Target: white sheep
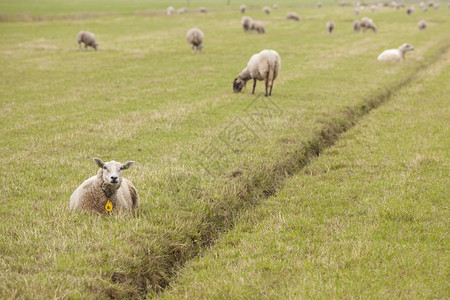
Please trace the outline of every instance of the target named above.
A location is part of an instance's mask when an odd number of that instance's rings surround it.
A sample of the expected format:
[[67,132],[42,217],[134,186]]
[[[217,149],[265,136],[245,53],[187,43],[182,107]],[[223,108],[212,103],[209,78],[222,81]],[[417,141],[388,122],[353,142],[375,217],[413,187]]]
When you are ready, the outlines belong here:
[[274,10],[276,10],[280,7],[276,4],[275,4],[272,6]]
[[271,10],[272,9],[268,6],[264,6],[262,10],[268,15],[270,14]]
[[414,48],[413,46],[407,43],[406,43],[402,45],[397,49],[391,49],[383,51],[378,57],[377,60],[380,61],[402,61],[406,59],[405,55],[407,51],[411,51],[415,49]]
[[187,31],[186,38],[188,42],[192,47],[192,52],[195,53],[194,48],[196,48],[197,52],[200,53],[204,46],[202,44],[204,39],[204,35],[202,31],[198,28],[194,27]]
[[95,36],[93,33],[86,31],[80,31],[77,36],[77,41],[79,45],[79,49],[81,50],[81,43],[84,43],[85,49],[86,50],[87,50],[89,46],[95,48],[93,49],[98,50],[99,45],[96,41]]
[[434,7],[435,10],[439,9],[439,3],[435,3],[433,7]]
[[207,13],[207,9],[204,7],[199,7],[198,11],[201,13]]
[[411,15],[415,10],[414,6],[412,6],[408,8],[407,9],[406,11],[407,15]]
[[355,33],[358,33],[360,31],[361,25],[360,21],[359,20],[355,20],[353,23],[353,29]]
[[95,176],[93,176],[82,183],[73,193],[70,198],[69,208],[73,209],[77,209],[96,212],[102,214],[118,211],[130,211],[139,207],[139,196],[133,184],[127,179],[122,177],[122,171],[128,169],[134,165],[134,161],[130,161],[124,164],[114,161],[104,163],[101,159],[95,158],[93,160],[100,169]]
[[300,18],[298,14],[294,12],[288,12],[286,16],[287,21],[288,20],[292,20],[300,22]]
[[252,22],[253,24],[253,20],[252,18],[247,16],[243,16],[241,20],[241,24],[243,28],[244,32],[249,32],[247,31],[251,30]]
[[331,34],[333,31],[335,27],[335,25],[334,21],[330,21],[326,23],[326,28],[329,34]]
[[425,30],[427,26],[427,24],[424,20],[420,20],[418,23],[418,28],[421,30]]
[[180,8],[177,12],[179,14],[186,14],[187,12],[187,8],[183,7],[184,8]]
[[246,5],[242,4],[240,7],[240,11],[243,15],[245,13],[246,9]]
[[375,24],[372,19],[366,17],[362,17],[360,25],[363,30],[364,33],[367,29],[371,29],[375,32],[377,32],[377,26],[376,28]]
[[276,79],[280,70],[281,64],[281,59],[277,52],[273,50],[264,50],[259,53],[252,56],[249,61],[246,68],[234,79],[233,85],[233,89],[235,93],[239,92],[243,89],[246,84],[247,80],[253,79],[253,87],[252,94],[254,94],[257,80],[262,81],[260,80],[265,80],[265,96],[271,95],[274,80]]
[[322,3],[320,1],[318,4],[317,2],[317,7],[320,8],[322,7]]
[[174,7],[170,6],[167,8],[166,15],[169,16],[170,16],[174,14],[175,12],[175,11]]
[[259,33],[260,34],[264,34],[265,32],[264,24],[260,21],[253,21],[251,24],[250,30],[255,31]]

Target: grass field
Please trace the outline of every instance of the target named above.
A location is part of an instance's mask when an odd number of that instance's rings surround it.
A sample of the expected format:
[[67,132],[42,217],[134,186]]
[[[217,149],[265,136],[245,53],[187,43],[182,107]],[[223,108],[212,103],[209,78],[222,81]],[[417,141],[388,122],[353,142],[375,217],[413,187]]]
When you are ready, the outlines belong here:
[[[420,115],[424,124],[439,122],[447,130],[448,105],[444,96],[449,77],[447,63],[441,72],[432,72],[448,58],[450,20],[446,8],[407,16],[405,12],[385,8],[376,13],[364,12],[359,17],[370,16],[379,27],[378,33],[353,34],[353,8],[330,5],[315,8],[312,2],[277,1],[281,8],[267,16],[257,8],[268,1],[247,1],[250,16],[266,23],[266,35],[244,34],[240,26],[239,2],[226,6],[224,1],[191,1],[188,14],[166,17],[162,9],[169,5],[166,1],[72,1],[0,1],[0,63],[0,161],[0,210],[0,298],[65,298],[150,297],[163,290],[177,277],[176,290],[166,296],[189,295],[182,286],[195,277],[195,267],[188,267],[185,279],[176,276],[182,267],[200,253],[205,256],[195,263],[208,265],[208,248],[218,240],[218,252],[229,238],[225,233],[236,226],[236,237],[245,223],[257,230],[273,210],[269,204],[303,194],[303,185],[291,183],[297,180],[309,185],[303,169],[319,153],[337,141],[340,135],[371,110],[386,102],[400,89],[411,89],[416,107],[429,96],[442,95],[426,109],[440,113],[438,118],[433,113]],[[97,171],[92,157],[120,161],[135,160],[137,165],[125,173],[139,191],[141,206],[136,215],[104,217],[68,211],[69,197],[78,185]],[[245,66],[250,56],[264,49],[274,49],[281,55],[282,67],[270,98],[263,97],[263,84],[258,82],[256,95],[232,93],[232,81]],[[443,130],[440,141],[433,140],[437,148],[421,154],[431,161],[426,180],[443,175],[430,186],[430,195],[441,195],[448,170],[448,153],[442,154],[438,142],[448,144],[448,136]],[[408,197],[398,193],[398,202],[384,204],[383,195],[375,192],[369,198],[379,202],[373,209],[400,219],[410,215],[416,218],[413,198],[408,207],[393,208]],[[311,197],[298,199],[299,205],[281,212],[295,216],[297,209],[312,207],[318,196],[331,202],[332,187],[341,182],[340,174],[327,175],[330,191],[310,188]],[[379,64],[375,57],[384,49],[397,47],[404,42],[412,43],[416,48],[402,64]],[[193,55],[185,39],[186,30],[199,26],[205,33],[205,47],[201,55]],[[334,240],[370,234],[364,224],[355,227],[354,235],[334,235],[319,226],[317,236],[307,242],[317,243],[328,238],[330,247],[335,247]],[[75,37],[80,29],[94,32],[100,45],[99,51],[79,52]],[[448,296],[434,282],[405,295],[439,297]],[[424,241],[431,255],[440,255],[448,262],[448,244]],[[364,164],[358,177],[345,178],[353,194],[364,189]],[[383,174],[400,167],[398,153],[386,160],[386,169],[375,170]],[[421,262],[425,270],[436,276],[449,273],[439,273],[435,258]],[[276,295],[276,290],[268,291],[246,287],[249,297]],[[439,219],[430,224],[433,234],[446,234],[441,215]],[[285,14],[295,9],[303,19],[301,23],[285,22]],[[368,273],[349,268],[344,274],[354,282]],[[336,32],[328,36],[324,24],[332,18],[336,23]],[[336,273],[325,272],[336,265],[324,260],[323,274],[332,278]],[[423,17],[428,23],[427,31],[420,32],[415,24]],[[207,15],[192,11],[200,5],[213,8]],[[329,288],[310,295],[343,295]],[[240,216],[252,216],[255,208],[262,216],[248,222]],[[318,217],[326,219],[328,206],[319,206]],[[310,248],[314,256],[323,251],[318,243]],[[341,158],[359,152],[350,145]],[[439,198],[422,199],[443,208]],[[371,140],[360,140],[361,155],[366,158],[364,143]],[[342,201],[336,216],[342,218],[341,213],[347,203]],[[307,241],[305,236],[293,230],[296,239]],[[369,289],[367,296],[382,293],[379,289]],[[177,8],[187,2],[182,0],[170,2]],[[357,297],[359,289],[353,286],[348,292]],[[256,248],[261,234],[256,232],[254,239]],[[387,289],[386,296],[394,296],[395,289]],[[423,79],[428,85],[414,90]],[[413,134],[404,137],[406,143],[411,142]],[[389,132],[397,135],[394,122]],[[413,181],[413,187],[420,191],[421,185]],[[351,218],[337,225],[347,226]],[[268,273],[265,283],[270,282],[272,274]],[[254,276],[243,269],[243,276]],[[361,254],[357,259],[371,259]],[[385,231],[392,235],[400,231]]]

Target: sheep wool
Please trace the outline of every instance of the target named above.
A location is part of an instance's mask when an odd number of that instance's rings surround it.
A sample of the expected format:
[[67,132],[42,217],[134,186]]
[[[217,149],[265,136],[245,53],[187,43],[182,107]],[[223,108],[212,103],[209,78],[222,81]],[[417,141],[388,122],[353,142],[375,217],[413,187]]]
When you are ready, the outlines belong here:
[[202,50],[204,46],[203,47],[204,36],[203,32],[198,28],[194,27],[187,31],[186,38],[188,42],[192,47],[192,51],[195,55],[195,52],[194,47],[199,54]]
[[287,21],[292,20],[300,22],[300,18],[298,14],[294,12],[288,12],[286,16],[286,19],[289,20]]
[[264,24],[260,21],[252,21],[250,29],[253,31],[255,31],[260,34],[264,34],[265,32]]
[[326,27],[329,34],[331,34],[333,31],[335,27],[335,23],[332,21],[330,21],[326,23]]
[[422,20],[418,22],[418,28],[421,30],[425,30],[427,26],[427,23],[423,20]]
[[240,11],[243,15],[245,13],[246,9],[246,5],[241,5],[240,7]]
[[79,45],[79,49],[81,50],[81,43],[84,43],[85,49],[86,50],[90,47],[95,48],[93,49],[98,50],[98,48],[99,44],[96,41],[95,36],[93,33],[86,31],[80,31],[77,36],[77,41]]
[[414,48],[413,46],[407,43],[406,43],[402,45],[397,49],[391,49],[383,51],[378,57],[377,60],[380,61],[402,61],[406,59],[405,55],[407,51],[411,51],[415,49]]
[[249,32],[247,31],[251,30],[252,25],[253,21],[251,17],[245,16],[243,16],[241,20],[241,24],[243,28],[244,32]]
[[124,164],[114,161],[105,163],[100,159],[94,157],[94,161],[99,168],[97,175],[93,176],[82,183],[73,193],[70,198],[69,208],[79,210],[92,211],[101,214],[105,214],[124,211],[131,211],[138,208],[139,204],[139,196],[133,184],[128,180],[122,177],[122,171],[128,169],[134,165],[134,161],[130,161]]
[[276,79],[279,73],[281,66],[281,59],[279,55],[276,51],[272,50],[264,50],[259,53],[252,56],[249,61],[246,68],[234,79],[233,85],[233,89],[235,93],[240,92],[246,84],[247,80],[253,79],[253,87],[252,94],[254,94],[257,80],[261,81],[264,80],[265,82],[265,97],[271,95],[274,80]]
[[360,21],[356,20],[353,23],[353,29],[355,33],[359,33],[361,26]]
[[268,16],[270,14],[271,10],[272,9],[268,6],[264,6],[263,9],[263,10]]
[[169,16],[173,15],[175,11],[174,7],[170,6],[167,8],[166,15]]

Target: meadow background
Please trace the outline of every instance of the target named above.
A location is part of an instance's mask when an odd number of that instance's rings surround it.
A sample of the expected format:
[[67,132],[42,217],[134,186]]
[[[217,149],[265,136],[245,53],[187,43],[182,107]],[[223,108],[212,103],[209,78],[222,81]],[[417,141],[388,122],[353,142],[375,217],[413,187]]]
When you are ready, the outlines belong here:
[[[448,152],[449,10],[442,0],[440,9],[424,13],[419,9],[409,17],[403,9],[383,8],[374,14],[367,8],[355,18],[352,7],[338,7],[335,1],[324,1],[321,9],[315,7],[316,1],[276,1],[280,8],[267,15],[260,8],[271,1],[246,1],[249,16],[265,23],[266,35],[244,34],[240,25],[240,2],[212,1],[103,1],[58,1],[0,1],[0,160],[0,298],[46,298],[239,297],[255,298],[298,297],[401,297],[448,298]],[[68,211],[69,197],[78,185],[98,171],[91,158],[121,161],[135,160],[137,165],[123,174],[137,187],[142,205],[135,215],[106,217]],[[283,63],[270,98],[263,97],[263,82],[258,82],[255,93],[233,94],[232,82],[254,53],[271,48],[279,53]],[[416,47],[401,64],[380,64],[375,58],[384,49],[395,48],[406,41]],[[372,121],[358,129],[369,137],[345,144],[347,132],[381,106],[389,110],[373,120],[378,129],[368,134]],[[186,31],[197,25],[205,34],[203,54],[193,56],[185,38]],[[76,36],[81,29],[95,32],[100,51],[79,51]],[[286,226],[286,235],[258,231],[262,228],[277,228],[287,220],[310,220],[311,229],[327,225],[328,230],[294,230],[306,224]],[[352,21],[365,16],[372,18],[378,27],[378,33],[353,34]],[[165,17],[166,6],[188,7],[188,14]],[[259,250],[261,264],[250,261],[228,271],[234,259],[243,262]],[[333,146],[344,135],[343,150],[335,162],[326,162],[334,154]],[[293,265],[292,260],[299,263],[288,280],[279,280],[287,270],[276,266]],[[303,20],[299,23],[285,21],[287,11],[297,11]],[[326,33],[325,22],[335,20],[337,30],[331,35]],[[353,219],[347,213],[362,203],[370,203],[370,209],[360,208]],[[318,176],[315,168],[348,172]],[[366,182],[379,182],[382,188],[367,193]],[[419,31],[416,23],[423,18],[429,23],[426,31]],[[375,142],[382,149],[397,149],[388,153],[364,146]],[[299,288],[301,283],[322,283],[315,289]],[[239,249],[239,240],[248,234],[248,248]],[[348,160],[361,160],[371,158],[376,161],[349,165]],[[423,123],[412,126],[400,112]],[[352,261],[345,260],[362,249],[374,255],[354,255]],[[374,169],[373,177],[363,171],[382,164],[387,167]],[[195,11],[200,5],[210,9],[206,15]],[[402,239],[398,232],[409,232],[411,239]],[[386,288],[386,270],[391,271],[390,284]],[[358,248],[337,243],[355,241]],[[349,229],[339,236],[338,225]],[[288,245],[276,247],[279,237]],[[384,185],[378,176],[389,174]],[[366,228],[379,224],[375,233]],[[423,246],[417,256],[418,239]],[[409,193],[396,193],[407,186]],[[405,100],[393,107],[396,98]]]

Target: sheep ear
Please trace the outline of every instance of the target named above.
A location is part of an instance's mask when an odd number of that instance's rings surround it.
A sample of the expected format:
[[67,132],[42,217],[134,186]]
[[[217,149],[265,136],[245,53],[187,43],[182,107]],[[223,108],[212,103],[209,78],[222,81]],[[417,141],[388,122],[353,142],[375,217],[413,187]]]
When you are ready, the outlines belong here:
[[93,160],[98,167],[102,168],[104,165],[104,163],[101,159],[97,158],[93,158]]
[[126,163],[122,165],[122,169],[125,170],[130,168],[134,165],[134,161],[130,161],[126,162]]

